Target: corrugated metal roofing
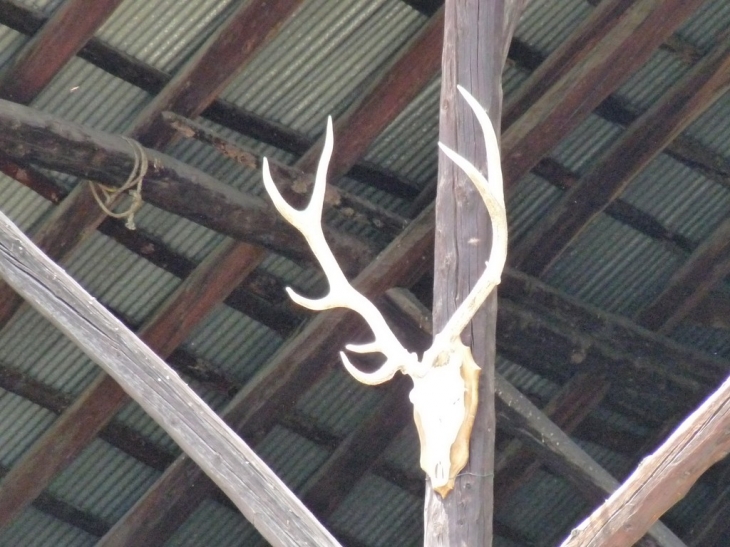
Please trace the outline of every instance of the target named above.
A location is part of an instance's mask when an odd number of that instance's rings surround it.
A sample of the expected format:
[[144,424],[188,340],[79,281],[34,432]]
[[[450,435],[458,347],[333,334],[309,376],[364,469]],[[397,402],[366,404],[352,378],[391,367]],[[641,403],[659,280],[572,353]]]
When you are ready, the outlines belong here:
[[344,501],[332,515],[329,521],[335,530],[339,530],[367,545],[378,547],[390,547],[394,545],[415,545],[419,543],[418,537],[423,525],[422,520],[422,500],[407,493],[381,478],[367,473],[355,486]]
[[[376,409],[384,394],[381,390],[358,383],[343,368],[339,361],[332,372],[302,395],[296,404],[296,410],[333,435],[343,436],[353,430],[355,426],[366,418]],[[340,359],[333,354],[333,359]]]
[[552,0],[532,0],[527,3],[523,14],[515,33],[517,37],[536,49],[545,56],[557,48],[560,43],[592,12],[592,6],[584,0],[563,0],[559,2]]
[[710,0],[699,7],[695,13],[678,29],[677,34],[703,50],[708,50],[713,43],[717,35],[724,30],[730,25],[730,5],[724,0]]
[[595,218],[547,271],[543,279],[553,286],[588,303],[610,312],[630,316],[649,303],[659,292],[670,277],[682,263],[675,253],[656,241],[604,215]]
[[154,482],[159,477],[160,473],[146,466],[134,458],[124,453],[101,440],[96,439],[71,463],[69,467],[58,475],[49,486],[48,492],[59,499],[67,502],[87,513],[108,522],[112,523],[119,519]]
[[11,467],[40,435],[50,426],[55,419],[55,414],[13,393],[0,389],[0,464],[7,468]]
[[622,194],[621,198],[653,216],[668,229],[684,236],[695,242],[703,241],[730,213],[730,189],[721,186],[663,153],[649,164],[632,182]]
[[[400,47],[424,25],[425,18],[398,0],[348,0],[336,3],[316,0],[305,2],[283,30],[225,91],[225,99],[315,138],[323,131],[325,115],[342,113]],[[606,216],[595,219],[545,277],[558,288],[608,310],[630,315],[654,295],[685,258]],[[175,72],[240,2],[201,0],[189,2],[126,0],[97,35],[123,51],[161,70]],[[730,208],[728,191],[663,155],[625,191],[623,198],[695,242],[705,238]],[[101,300],[137,322],[142,322],[181,282],[96,233],[68,262],[68,269]],[[110,131],[125,131],[150,98],[147,93],[75,58],[33,104],[67,119]],[[63,392],[76,395],[99,372],[95,365],[35,312],[25,309],[0,334],[0,360]],[[107,520],[118,518],[156,476],[155,472],[99,440],[51,488],[56,495]],[[379,477],[366,475],[332,517],[335,528],[370,545],[401,545],[421,535],[421,501]],[[367,158],[422,186],[435,178],[439,79],[434,80],[371,147]],[[238,312],[220,305],[186,342],[186,348],[232,375],[239,383],[246,380],[277,350],[281,338]],[[542,545],[553,544],[582,509],[582,502],[564,482],[542,471],[497,517]],[[297,404],[298,410],[335,435],[345,436],[378,405],[380,391],[355,385],[339,367]],[[584,0],[532,0],[516,35],[546,55],[593,10]],[[248,545],[258,536],[238,513],[212,502],[205,502],[168,543],[172,545]],[[0,462],[9,466],[52,422],[55,415],[0,389]],[[301,486],[329,455],[325,449],[282,427],[275,427],[258,450],[291,485]],[[140,226],[186,257],[200,262],[224,237],[146,204],[137,219]],[[621,128],[592,115],[555,150],[552,156],[574,171],[585,172],[621,133]],[[202,143],[182,141],[169,148],[174,156],[243,191],[262,196],[260,174],[242,168]],[[618,93],[636,110],[643,110],[688,69],[671,54],[660,50]],[[29,508],[14,525],[0,534],[0,545],[42,545],[51,537],[56,545],[85,545],[94,541],[86,534]],[[562,192],[532,174],[521,180],[508,206],[514,242],[541,218]],[[40,198],[0,175],[0,200],[5,211],[27,231],[51,208]],[[730,99],[726,97],[690,128],[688,132],[715,150],[730,156]],[[730,23],[730,8],[725,0],[715,0],[683,27],[681,34],[706,49],[716,31]],[[320,272],[271,254],[261,267],[309,295],[327,287]],[[392,442],[382,459],[406,471],[418,470],[418,441],[411,425]],[[497,369],[522,390],[548,398],[559,386],[501,358]],[[132,402],[116,418],[159,445],[177,453],[175,443]],[[680,327],[675,338],[730,358],[726,331]],[[260,144],[204,120],[206,126],[278,160],[293,164],[294,156]],[[347,179],[342,186],[394,210],[404,211],[408,204]],[[0,68],[4,67],[28,38],[5,28],[0,29]],[[619,473],[627,463],[621,456],[585,445],[603,464]],[[509,65],[503,80],[507,96],[528,77],[524,70]],[[229,397],[190,382],[215,409],[223,408]],[[618,415],[610,419],[641,436],[647,429]],[[702,490],[681,510],[694,515],[706,498]],[[49,13],[59,0],[26,2]],[[495,545],[508,545],[507,540],[495,539]]]
[[11,524],[0,532],[0,544],[10,546],[37,547],[78,547],[93,546],[99,539],[71,525],[54,518],[30,506]]
[[169,547],[195,547],[204,546],[227,547],[255,545],[263,539],[251,524],[241,517],[240,513],[210,500],[205,500],[165,544]]

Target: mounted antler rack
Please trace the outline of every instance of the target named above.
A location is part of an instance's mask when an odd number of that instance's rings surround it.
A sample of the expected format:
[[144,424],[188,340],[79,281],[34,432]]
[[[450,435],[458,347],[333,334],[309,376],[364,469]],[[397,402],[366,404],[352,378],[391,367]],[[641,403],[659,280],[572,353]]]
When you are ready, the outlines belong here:
[[488,169],[488,180],[470,162],[439,142],[440,148],[472,181],[484,201],[491,219],[493,234],[492,247],[486,269],[470,293],[460,305],[420,360],[401,345],[376,307],[348,282],[325,240],[322,229],[322,213],[327,171],[333,148],[332,119],[328,118],[325,141],[316,174],[312,197],[305,210],[295,210],[284,200],[272,180],[267,159],[263,160],[263,178],[265,187],[279,213],[304,236],[327,277],[330,289],[327,295],[319,299],[304,298],[287,287],[288,295],[299,305],[317,311],[341,307],[349,309],[361,315],[374,333],[375,341],[362,345],[348,344],[345,349],[357,353],[382,353],[386,359],[382,366],[374,372],[366,373],[356,368],[344,352],[340,353],[345,368],[359,382],[370,385],[380,384],[390,379],[399,371],[410,376],[415,384],[410,394],[421,445],[421,466],[429,477],[434,490],[444,497],[453,489],[455,477],[466,465],[469,452],[469,440],[477,407],[479,370],[468,347],[461,342],[460,334],[499,281],[506,260],[507,230],[498,142],[492,125],[486,113],[475,99],[459,85],[459,90],[474,112],[482,128],[486,145]]

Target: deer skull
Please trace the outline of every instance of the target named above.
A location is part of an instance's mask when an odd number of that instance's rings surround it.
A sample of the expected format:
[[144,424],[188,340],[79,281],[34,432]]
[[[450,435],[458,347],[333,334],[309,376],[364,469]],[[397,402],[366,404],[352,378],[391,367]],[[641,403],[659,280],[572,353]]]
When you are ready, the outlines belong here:
[[382,366],[374,372],[365,373],[354,366],[344,352],[340,353],[346,370],[357,380],[370,386],[387,381],[398,371],[411,376],[414,386],[410,394],[421,445],[421,466],[428,476],[435,491],[445,497],[453,487],[455,478],[468,461],[470,435],[477,407],[479,368],[475,363],[470,350],[459,340],[462,331],[499,281],[506,257],[507,241],[507,227],[497,138],[487,114],[470,94],[459,86],[459,90],[472,108],[482,128],[486,144],[488,164],[488,180],[471,163],[440,143],[441,150],[463,170],[475,185],[486,205],[492,222],[493,240],[489,261],[483,274],[420,360],[400,344],[375,306],[349,284],[327,244],[322,231],[321,218],[326,182],[326,174],[333,147],[332,119],[328,119],[325,142],[317,171],[311,200],[306,209],[299,211],[288,205],[276,188],[271,177],[267,160],[263,160],[263,178],[265,187],[275,206],[285,219],[302,233],[327,276],[330,288],[329,293],[320,299],[308,299],[287,288],[288,295],[299,305],[318,311],[339,307],[351,309],[363,317],[376,336],[373,342],[359,345],[349,344],[345,349],[358,353],[380,352],[387,358]]

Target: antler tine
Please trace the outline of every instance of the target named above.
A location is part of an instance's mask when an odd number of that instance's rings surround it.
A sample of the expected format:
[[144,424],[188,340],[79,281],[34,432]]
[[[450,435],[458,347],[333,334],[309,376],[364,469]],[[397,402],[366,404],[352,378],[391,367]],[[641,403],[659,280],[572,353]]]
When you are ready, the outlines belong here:
[[365,345],[347,345],[347,349],[356,352],[381,352],[387,359],[379,369],[371,373],[365,373],[356,369],[342,352],[341,355],[346,368],[355,379],[366,384],[377,384],[388,380],[399,370],[405,370],[416,357],[406,351],[389,328],[383,317],[374,305],[350,285],[330,249],[324,237],[321,219],[326,186],[326,178],[329,161],[333,150],[333,130],[331,116],[328,120],[323,150],[318,165],[311,199],[306,208],[300,211],[293,208],[284,200],[273,182],[267,160],[262,161],[264,185],[276,208],[288,222],[303,235],[327,277],[330,289],[327,295],[318,299],[311,299],[304,297],[287,287],[288,295],[299,305],[317,311],[340,307],[350,309],[361,315],[374,333],[375,341]]
[[474,112],[483,130],[487,154],[489,181],[485,178],[473,164],[443,144],[439,143],[441,149],[472,181],[485,203],[491,220],[493,236],[492,246],[486,269],[467,297],[459,306],[438,336],[453,341],[459,337],[461,333],[492,290],[499,284],[507,253],[507,222],[503,194],[499,147],[494,129],[486,113],[475,99],[462,86],[457,87]]

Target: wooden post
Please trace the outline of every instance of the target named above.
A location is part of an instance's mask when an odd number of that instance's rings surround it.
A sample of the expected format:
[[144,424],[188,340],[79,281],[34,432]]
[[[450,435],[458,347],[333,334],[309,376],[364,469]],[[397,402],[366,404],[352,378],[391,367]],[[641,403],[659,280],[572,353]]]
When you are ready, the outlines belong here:
[[[462,85],[484,106],[498,133],[502,101],[501,76],[510,40],[525,0],[446,0],[441,94],[439,139],[485,172],[486,162],[484,143],[475,118],[456,90],[456,84]],[[462,335],[464,342],[471,346],[477,364],[482,368],[478,412],[472,435],[469,463],[457,479],[454,491],[444,500],[427,485],[424,519],[424,545],[442,546],[451,545],[490,546],[492,542],[492,497],[495,419],[494,410],[494,380],[496,297],[494,292]],[[436,229],[433,315],[435,332],[442,328],[484,269],[491,242],[490,226],[484,206],[471,183],[452,162],[440,155],[436,207]]]

